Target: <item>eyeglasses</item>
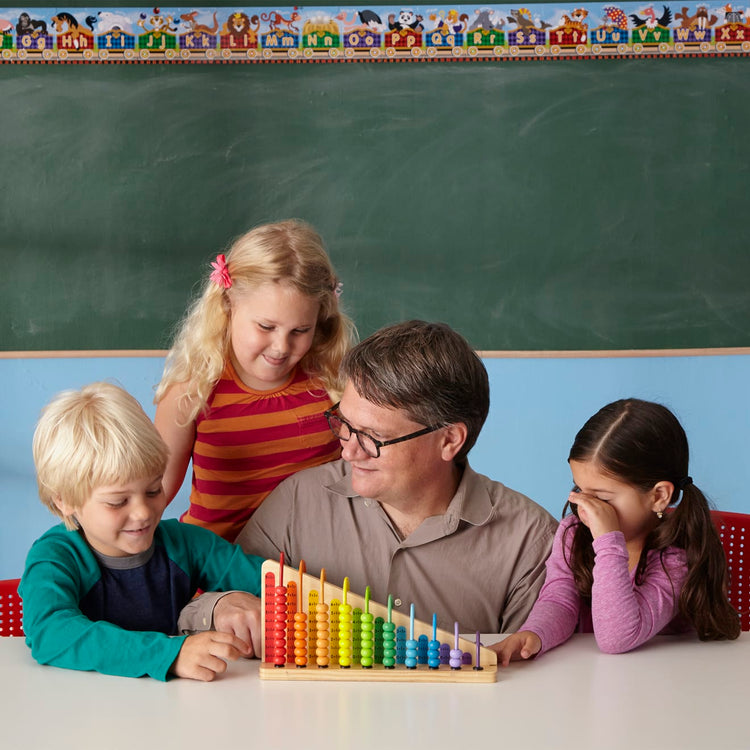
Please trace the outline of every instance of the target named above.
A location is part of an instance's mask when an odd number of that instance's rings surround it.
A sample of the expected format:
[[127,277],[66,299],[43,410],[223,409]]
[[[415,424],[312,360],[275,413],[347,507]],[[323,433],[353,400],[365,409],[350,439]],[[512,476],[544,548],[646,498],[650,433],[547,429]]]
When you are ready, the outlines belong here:
[[427,427],[402,437],[384,441],[378,440],[367,433],[354,428],[336,413],[339,403],[338,403],[324,413],[330,428],[335,437],[345,442],[349,440],[352,435],[356,435],[359,445],[366,454],[373,458],[380,458],[380,448],[407,441],[437,430],[440,427]]

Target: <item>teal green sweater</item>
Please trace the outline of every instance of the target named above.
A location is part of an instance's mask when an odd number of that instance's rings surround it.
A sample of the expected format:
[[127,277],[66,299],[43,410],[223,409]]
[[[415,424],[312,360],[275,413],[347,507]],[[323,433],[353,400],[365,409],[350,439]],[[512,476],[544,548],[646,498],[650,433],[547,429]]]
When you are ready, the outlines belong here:
[[135,677],[147,675],[165,681],[186,637],[177,635],[177,621],[180,611],[191,599],[197,590],[214,591],[241,590],[260,595],[262,558],[250,555],[203,528],[167,520],[161,522],[155,533],[153,546],[142,559],[116,558],[118,562],[131,562],[130,567],[108,566],[107,559],[96,556],[79,531],[69,531],[61,524],[51,529],[35,542],[27,557],[25,570],[19,588],[23,603],[23,624],[27,644],[37,662],[68,668]]

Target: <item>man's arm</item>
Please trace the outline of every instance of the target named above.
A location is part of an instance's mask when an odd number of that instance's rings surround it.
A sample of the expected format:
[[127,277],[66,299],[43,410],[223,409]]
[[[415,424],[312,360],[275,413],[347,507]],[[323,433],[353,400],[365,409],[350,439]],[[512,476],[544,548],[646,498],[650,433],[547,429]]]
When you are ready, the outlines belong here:
[[545,580],[546,569],[545,564],[550,554],[556,526],[556,522],[550,516],[549,521],[541,524],[538,532],[531,543],[527,545],[525,553],[518,562],[519,577],[505,603],[500,622],[500,632],[511,633],[519,630],[525,621],[538,597]]
[[194,599],[181,611],[178,623],[178,633],[188,635],[203,631],[212,630],[231,634],[250,645],[250,651],[246,656],[251,657],[255,656],[260,657],[261,621],[261,599],[247,593],[238,591],[236,592],[209,592]]
[[[260,598],[240,591],[225,592],[208,592],[194,599],[181,611],[178,623],[178,632],[188,634],[212,629],[233,634],[251,645],[254,655],[260,656]],[[284,550],[288,564],[293,564],[289,556],[289,550],[284,548],[283,540],[289,538],[288,521],[291,517],[294,491],[290,478],[281,483],[265,500],[249,520],[235,542],[246,553],[250,553],[264,559],[278,560],[280,552]]]
[[253,514],[234,542],[246,552],[257,555],[266,559],[278,560],[281,552],[283,551],[288,564],[292,564],[290,545],[290,525],[294,510],[294,500],[297,486],[294,475],[285,480],[270,494]]

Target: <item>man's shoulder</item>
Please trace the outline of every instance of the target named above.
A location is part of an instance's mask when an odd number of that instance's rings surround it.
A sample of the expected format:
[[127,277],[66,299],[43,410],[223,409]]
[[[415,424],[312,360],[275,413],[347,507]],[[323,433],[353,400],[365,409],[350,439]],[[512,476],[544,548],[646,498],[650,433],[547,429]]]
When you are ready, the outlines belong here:
[[501,482],[493,479],[483,474],[470,470],[473,474],[472,483],[475,487],[481,487],[486,491],[498,518],[506,520],[509,515],[519,521],[523,519],[527,523],[539,523],[549,527],[554,530],[559,524],[550,513],[541,505],[526,495],[505,485]]
[[348,473],[348,464],[341,458],[321,465],[296,472],[281,482],[273,493],[284,492],[298,487],[309,488],[327,486],[345,478]]

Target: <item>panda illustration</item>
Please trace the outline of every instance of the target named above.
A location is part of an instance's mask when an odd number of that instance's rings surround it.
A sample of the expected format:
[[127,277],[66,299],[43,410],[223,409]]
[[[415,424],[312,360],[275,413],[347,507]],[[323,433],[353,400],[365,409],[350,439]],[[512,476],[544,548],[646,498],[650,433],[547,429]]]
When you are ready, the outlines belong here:
[[402,30],[406,29],[419,30],[423,30],[422,22],[423,17],[414,13],[411,9],[402,9],[399,13],[397,18],[392,14],[388,16],[390,30]]

